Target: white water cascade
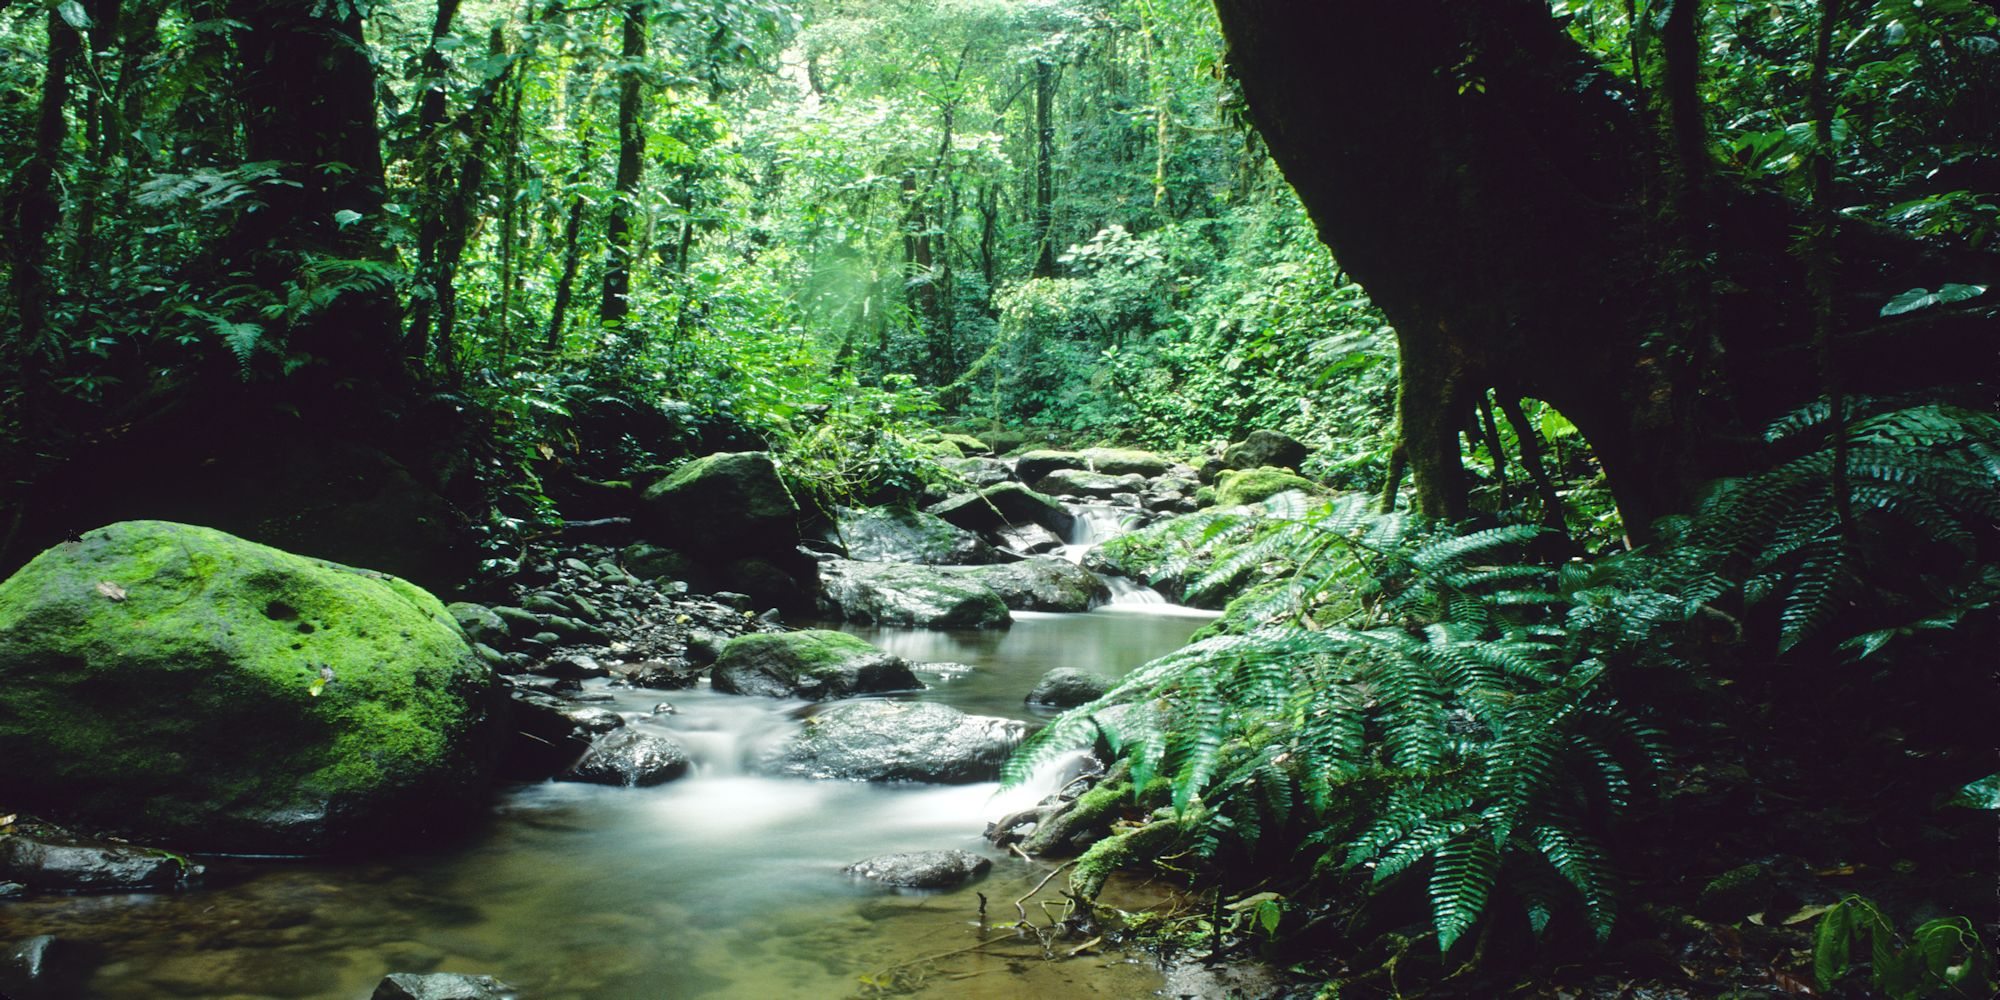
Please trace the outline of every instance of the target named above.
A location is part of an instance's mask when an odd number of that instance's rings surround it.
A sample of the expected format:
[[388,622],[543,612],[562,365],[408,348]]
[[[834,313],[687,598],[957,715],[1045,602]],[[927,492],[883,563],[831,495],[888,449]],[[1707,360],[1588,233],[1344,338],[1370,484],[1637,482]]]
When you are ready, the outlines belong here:
[[[1136,512],[1106,504],[1074,503],[1066,505],[1075,517],[1061,553],[1071,562],[1081,564],[1088,551],[1108,540],[1128,532],[1131,520],[1135,518]],[[1156,591],[1140,582],[1121,576],[1103,575],[1112,595],[1107,607],[1124,607],[1167,604],[1166,599]]]

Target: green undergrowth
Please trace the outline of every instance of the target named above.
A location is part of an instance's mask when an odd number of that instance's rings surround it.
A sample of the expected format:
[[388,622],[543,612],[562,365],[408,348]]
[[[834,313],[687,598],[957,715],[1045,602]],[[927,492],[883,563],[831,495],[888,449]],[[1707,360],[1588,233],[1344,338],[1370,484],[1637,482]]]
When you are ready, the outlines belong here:
[[[1164,786],[1156,799],[1130,792],[1121,821],[1078,861],[1071,890],[1088,900],[1112,866],[1156,866],[1182,875],[1228,910],[1197,918],[1219,941],[1225,924],[1237,941],[1338,947],[1357,982],[1401,965],[1441,973],[1518,962],[1541,951],[1590,952],[1634,925],[1634,913],[1683,891],[1673,865],[1690,863],[1697,846],[1646,831],[1669,829],[1718,745],[1706,723],[1740,716],[1745,702],[1781,712],[1903,713],[1912,761],[1844,755],[1839,766],[1877,770],[1786,788],[1839,799],[1872,780],[1911,783],[1936,802],[1979,774],[1976,682],[1962,665],[1993,619],[2000,502],[2000,420],[1970,410],[1861,401],[1837,427],[1822,408],[1796,414],[1772,429],[1781,460],[1759,475],[1716,484],[1693,514],[1659,524],[1659,540],[1644,550],[1553,562],[1543,528],[1508,523],[1471,530],[1375,510],[1372,497],[1281,494],[1259,504],[1179,518],[1132,537],[1115,554],[1194,595],[1234,594],[1226,614],[1187,647],[1138,668],[1098,700],[1067,712],[1026,743],[1008,766],[1011,780],[1068,748],[1095,744],[1130,768],[1131,787]],[[1852,739],[1802,726],[1758,746],[1782,775],[1829,743],[1855,750]],[[1842,438],[1846,503],[1835,502],[1834,437]]]

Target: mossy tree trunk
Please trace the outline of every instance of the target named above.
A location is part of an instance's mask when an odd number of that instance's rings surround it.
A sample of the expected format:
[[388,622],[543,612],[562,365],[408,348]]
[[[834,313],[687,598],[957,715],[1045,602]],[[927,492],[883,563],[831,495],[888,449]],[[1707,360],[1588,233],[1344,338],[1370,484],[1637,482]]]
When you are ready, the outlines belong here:
[[[1463,513],[1465,490],[1457,436],[1479,391],[1493,386],[1554,404],[1579,427],[1601,458],[1628,528],[1641,533],[1655,516],[1686,507],[1701,480],[1749,468],[1761,458],[1756,428],[1820,394],[1822,382],[1812,361],[1813,295],[1792,246],[1802,215],[1781,198],[1710,178],[1702,203],[1714,300],[1695,310],[1679,300],[1686,288],[1662,262],[1673,249],[1649,218],[1645,193],[1669,187],[1639,101],[1574,43],[1541,0],[1408,0],[1398,3],[1216,0],[1231,57],[1254,121],[1328,244],[1396,326],[1403,361],[1402,427],[1419,510],[1442,517]],[[1992,371],[1991,315],[1961,309],[1888,324],[1875,319],[1881,304],[1904,288],[1989,280],[2000,268],[1991,256],[1944,260],[1899,237],[1850,224],[1839,235],[1836,313],[1852,335],[1832,351],[1850,379],[1867,380],[1875,392],[1964,381]]]

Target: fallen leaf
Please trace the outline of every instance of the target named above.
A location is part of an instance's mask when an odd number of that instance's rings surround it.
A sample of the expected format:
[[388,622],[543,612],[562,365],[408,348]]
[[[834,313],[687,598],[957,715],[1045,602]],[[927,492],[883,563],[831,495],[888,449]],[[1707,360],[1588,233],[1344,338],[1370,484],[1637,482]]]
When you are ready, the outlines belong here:
[[1830,905],[1813,905],[1804,907],[1795,913],[1784,919],[1782,923],[1787,926],[1795,925],[1817,917],[1831,910],[1834,906]]
[[111,581],[98,581],[95,586],[97,593],[115,602],[122,602],[128,597],[127,591]]

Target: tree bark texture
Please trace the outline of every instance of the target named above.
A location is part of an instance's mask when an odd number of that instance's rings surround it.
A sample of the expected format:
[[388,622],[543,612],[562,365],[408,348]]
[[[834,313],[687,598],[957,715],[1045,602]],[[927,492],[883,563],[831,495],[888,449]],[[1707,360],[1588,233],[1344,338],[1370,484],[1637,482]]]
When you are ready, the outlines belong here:
[[[1419,510],[1440,517],[1465,513],[1458,435],[1480,390],[1490,386],[1548,401],[1577,424],[1603,462],[1628,529],[1643,533],[1653,517],[1686,507],[1700,481],[1752,467],[1761,455],[1756,429],[1821,392],[1812,354],[1812,294],[1792,246],[1801,214],[1779,197],[1715,181],[1707,199],[1715,299],[1698,311],[1676,307],[1686,284],[1662,273],[1665,247],[1648,224],[1642,191],[1659,189],[1662,170],[1638,103],[1567,35],[1542,0],[1406,0],[1393,4],[1322,0],[1216,0],[1231,58],[1253,119],[1329,246],[1396,326],[1401,351],[1403,432]],[[1945,260],[1901,238],[1855,225],[1842,227],[1835,309],[1854,338],[1835,354],[1876,392],[1991,377],[1995,368],[1990,314],[1948,310],[1905,324],[1876,322],[1881,303],[1904,288],[1986,280],[1998,270],[1992,256]],[[1702,315],[1711,329],[1688,329],[1687,315]]]
[[615,194],[607,226],[606,266],[599,309],[600,322],[607,327],[622,327],[629,312],[633,235],[645,139],[641,119],[641,79],[644,72],[642,62],[646,53],[646,3],[634,1],[623,8],[618,124],[619,144]]

